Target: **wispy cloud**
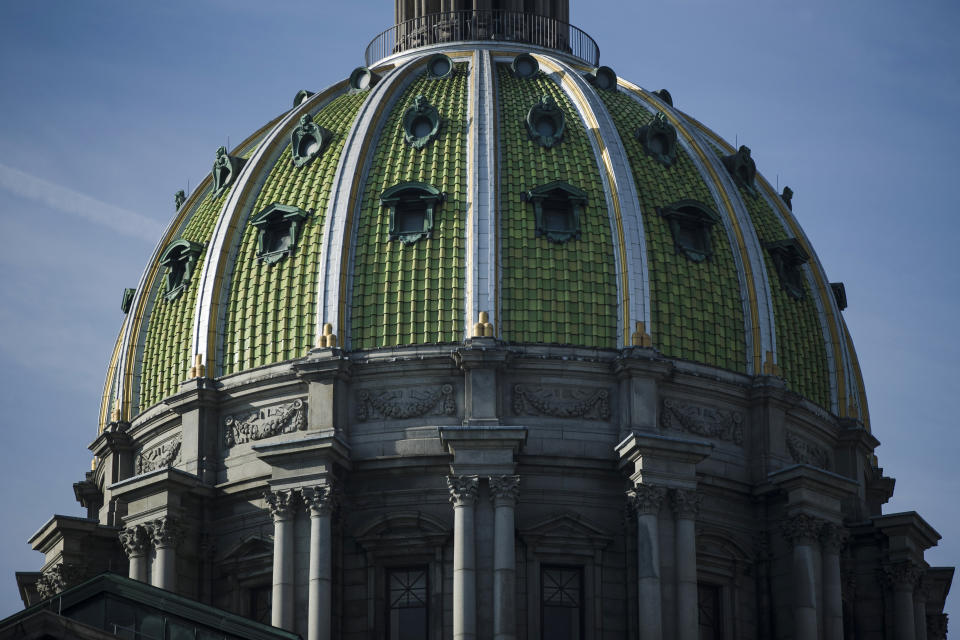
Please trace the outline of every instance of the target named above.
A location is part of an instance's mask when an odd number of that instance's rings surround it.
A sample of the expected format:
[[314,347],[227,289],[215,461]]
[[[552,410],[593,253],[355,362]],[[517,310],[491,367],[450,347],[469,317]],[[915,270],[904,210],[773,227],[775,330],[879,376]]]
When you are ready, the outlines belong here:
[[110,229],[120,234],[154,243],[164,231],[162,224],[140,214],[102,202],[87,195],[42,179],[0,163],[0,188],[20,197],[37,202],[64,213],[75,215],[83,219]]

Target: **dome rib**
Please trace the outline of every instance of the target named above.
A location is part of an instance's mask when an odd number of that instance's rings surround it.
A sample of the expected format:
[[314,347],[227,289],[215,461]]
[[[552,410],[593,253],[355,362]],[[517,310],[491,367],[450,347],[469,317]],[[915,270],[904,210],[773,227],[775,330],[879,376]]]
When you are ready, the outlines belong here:
[[613,214],[610,218],[611,232],[616,241],[614,245],[620,312],[618,316],[618,347],[630,346],[633,328],[637,322],[643,322],[646,332],[650,331],[651,323],[650,290],[645,232],[638,194],[623,141],[606,107],[594,88],[572,66],[555,59],[538,56],[547,68],[559,72],[562,79],[560,85],[564,88],[587,125],[607,199],[607,211]]
[[[859,372],[859,367],[854,365],[843,336],[846,333],[840,323],[842,318],[834,296],[830,289],[824,268],[807,236],[793,214],[765,178],[759,172],[756,178],[767,201],[791,235],[797,239],[811,258],[811,274],[820,304],[827,316],[824,337],[828,354],[832,353],[833,376],[837,385],[837,396],[834,401],[837,413],[842,417],[857,417],[848,415],[849,401],[855,399],[850,395],[855,385],[855,380]],[[729,153],[734,151],[732,146],[693,118],[689,118],[702,133],[712,138],[716,144]]]
[[[117,380],[120,403],[120,420],[128,420],[140,410],[140,377],[142,369],[146,335],[160,284],[162,271],[158,262],[160,255],[167,245],[181,235],[209,194],[212,184],[212,175],[208,174],[177,211],[156,248],[142,275],[126,320],[127,328],[124,338],[121,368]],[[242,155],[251,153],[262,140],[264,136],[278,121],[279,117],[273,119],[244,140],[232,153]],[[185,376],[191,362],[185,362],[182,367]]]
[[471,76],[469,107],[468,155],[473,167],[467,171],[469,200],[467,216],[466,289],[466,302],[464,322],[464,335],[469,336],[481,312],[487,312],[497,338],[501,335],[499,276],[497,266],[500,262],[499,225],[499,182],[496,178],[499,171],[499,149],[490,141],[498,138],[497,124],[498,98],[494,89],[494,62],[490,51],[484,49],[475,59]]
[[652,94],[625,81],[630,90],[649,105],[655,105],[658,110],[663,111],[680,135],[681,141],[700,170],[715,199],[729,233],[733,236],[734,255],[745,285],[744,308],[745,326],[748,352],[747,373],[756,376],[763,371],[764,353],[775,353],[773,328],[774,324],[773,313],[767,293],[769,291],[758,240],[752,229],[751,222],[738,197],[731,195],[736,193],[726,171],[686,122],[681,113]]
[[218,336],[225,321],[226,305],[232,280],[226,274],[232,271],[253,206],[269,174],[269,169],[275,165],[289,144],[289,136],[302,114],[322,108],[347,89],[348,83],[346,79],[314,95],[282,116],[247,163],[239,180],[232,190],[217,221],[207,253],[213,258],[205,261],[199,283],[202,288],[196,305],[192,338],[192,354],[201,356],[211,376],[223,370],[223,348]]
[[417,66],[417,59],[404,63],[399,63],[370,90],[370,94],[358,113],[346,138],[331,190],[331,197],[326,214],[318,270],[316,301],[315,335],[321,335],[323,325],[330,322],[338,336],[347,337],[346,301],[349,251],[345,251],[345,246],[354,233],[354,217],[360,204],[361,186],[364,182],[369,163],[375,150],[374,142],[384,124],[383,112],[388,112],[413,78],[413,72]]

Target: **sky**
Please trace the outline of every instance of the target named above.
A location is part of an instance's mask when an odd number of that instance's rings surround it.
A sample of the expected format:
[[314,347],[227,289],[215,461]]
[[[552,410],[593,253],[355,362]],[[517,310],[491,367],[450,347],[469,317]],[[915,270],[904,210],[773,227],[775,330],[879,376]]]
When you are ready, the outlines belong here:
[[[155,2],[120,0],[0,2],[0,336],[0,402],[4,445],[0,449],[0,618],[21,609],[13,572],[39,570],[43,558],[25,543],[54,514],[83,515],[71,487],[89,469],[105,369],[123,318],[119,305],[124,287],[134,287],[173,211],[173,193],[197,185],[209,171],[218,145],[235,144],[290,106],[298,89],[318,90],[337,82],[361,64],[366,43],[393,22],[389,0],[320,1],[178,0]],[[953,0],[895,1],[675,0],[668,2],[572,0],[571,21],[596,39],[603,64],[646,89],[669,88],[675,104],[732,142],[749,145],[762,175],[794,190],[793,208],[832,281],[844,281],[850,306],[844,312],[862,365],[881,467],[898,481],[886,513],[916,510],[944,537],[925,557],[934,566],[960,564],[960,435],[957,420],[960,290],[957,253],[960,217],[954,190],[960,170],[960,37],[960,4]],[[947,612],[960,611],[959,585],[948,600]]]

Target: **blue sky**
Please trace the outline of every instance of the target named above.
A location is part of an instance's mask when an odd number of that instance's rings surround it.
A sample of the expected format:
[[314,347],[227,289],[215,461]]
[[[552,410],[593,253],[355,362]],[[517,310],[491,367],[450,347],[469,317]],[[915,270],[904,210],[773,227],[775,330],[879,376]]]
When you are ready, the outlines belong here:
[[[7,514],[0,536],[0,618],[20,608],[13,572],[38,569],[42,560],[25,542],[53,513],[82,515],[71,488],[89,466],[104,371],[122,316],[119,307],[122,289],[134,286],[173,208],[173,193],[203,179],[220,144],[235,143],[290,106],[297,89],[321,89],[360,66],[367,41],[392,23],[392,1],[369,0],[340,3],[296,1],[202,0],[146,3],[123,0],[0,2],[0,142],[0,403],[4,411],[0,512]],[[956,256],[960,217],[955,188],[960,168],[960,40],[955,35],[960,5],[950,0],[909,3],[886,1],[678,0],[668,3],[572,0],[572,20],[599,42],[602,63],[647,89],[669,88],[677,105],[730,140],[750,146],[761,174],[795,190],[794,210],[832,280],[845,282],[850,306],[845,312],[863,367],[881,466],[898,481],[888,512],[918,510],[945,538],[927,557],[932,565],[960,565],[960,480],[956,470],[960,444],[956,415],[960,276]],[[958,610],[953,594],[947,611]]]

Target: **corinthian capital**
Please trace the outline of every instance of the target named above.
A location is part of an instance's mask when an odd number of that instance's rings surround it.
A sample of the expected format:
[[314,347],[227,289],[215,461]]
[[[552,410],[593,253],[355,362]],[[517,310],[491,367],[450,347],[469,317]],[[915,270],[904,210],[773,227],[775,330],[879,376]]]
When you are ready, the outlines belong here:
[[915,563],[910,561],[904,561],[884,566],[883,571],[888,584],[894,588],[909,589],[913,589],[919,584],[924,572],[922,568]]
[[493,476],[489,478],[489,483],[491,495],[494,501],[508,501],[512,503],[517,500],[519,493],[519,475],[503,475],[501,476]]
[[784,537],[796,544],[812,544],[816,542],[823,526],[825,524],[823,520],[803,513],[800,513],[782,522],[781,529]]
[[824,524],[820,532],[820,539],[824,551],[836,554],[844,547],[849,537],[847,530],[838,525],[829,522]]
[[671,505],[675,514],[678,518],[695,520],[698,515],[703,496],[695,490],[673,489],[671,497]]
[[304,488],[301,493],[304,505],[309,515],[314,516],[327,516],[331,515],[337,503],[335,490],[331,485],[317,486],[310,488]]
[[455,506],[473,505],[477,501],[479,486],[479,481],[478,476],[447,476],[447,482],[450,493],[450,502]]
[[656,515],[659,511],[666,494],[666,489],[658,486],[646,484],[638,484],[634,488],[627,492],[628,504],[638,515]]
[[124,530],[119,533],[120,542],[128,558],[139,556],[143,556],[147,553],[150,543],[150,537],[146,528],[142,525],[135,525]]
[[178,546],[183,536],[183,530],[179,520],[169,516],[165,516],[152,521],[147,527],[150,538],[156,547],[174,548]]
[[296,490],[287,489],[274,491],[268,490],[264,492],[264,497],[266,501],[272,517],[275,521],[280,520],[288,520],[294,517],[298,498]]

